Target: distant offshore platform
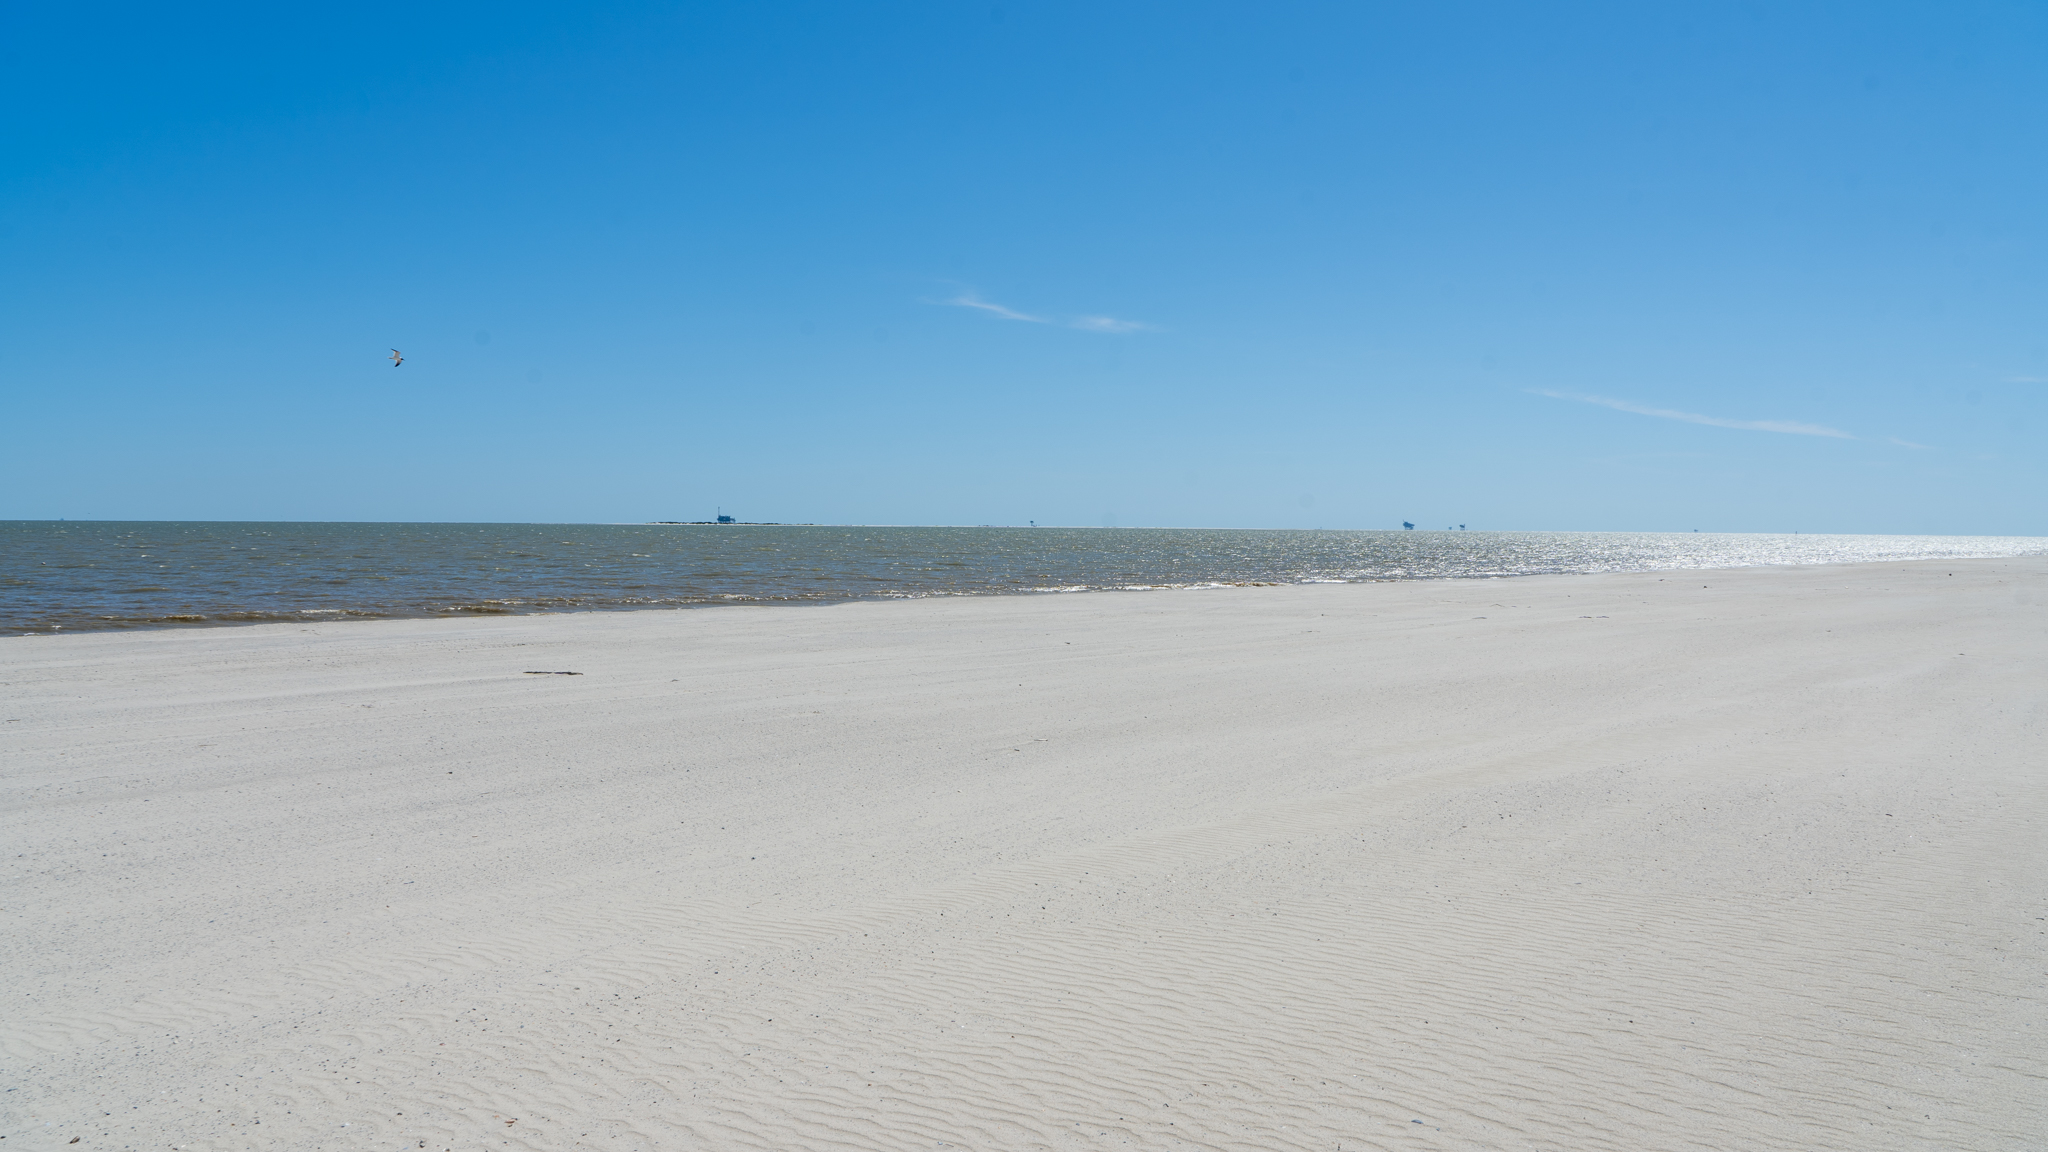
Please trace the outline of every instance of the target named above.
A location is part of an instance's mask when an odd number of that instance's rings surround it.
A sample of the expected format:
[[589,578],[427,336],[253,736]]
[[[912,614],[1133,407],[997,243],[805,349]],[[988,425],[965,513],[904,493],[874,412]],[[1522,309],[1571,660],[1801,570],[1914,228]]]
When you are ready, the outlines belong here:
[[652,524],[685,526],[692,525],[776,526],[790,526],[777,522],[751,522],[739,521],[733,516],[725,514],[719,509],[714,520],[690,521],[661,521],[647,522]]

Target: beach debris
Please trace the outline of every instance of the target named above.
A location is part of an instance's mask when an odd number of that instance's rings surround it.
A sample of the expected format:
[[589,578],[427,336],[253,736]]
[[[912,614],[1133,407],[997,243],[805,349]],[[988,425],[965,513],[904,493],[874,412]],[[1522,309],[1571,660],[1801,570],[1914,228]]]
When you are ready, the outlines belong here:
[[527,671],[522,674],[531,675],[554,675],[567,676],[580,675],[583,673],[572,671]]
[[390,360],[392,360],[394,368],[401,366],[403,362],[403,357],[399,350],[393,348],[391,352]]

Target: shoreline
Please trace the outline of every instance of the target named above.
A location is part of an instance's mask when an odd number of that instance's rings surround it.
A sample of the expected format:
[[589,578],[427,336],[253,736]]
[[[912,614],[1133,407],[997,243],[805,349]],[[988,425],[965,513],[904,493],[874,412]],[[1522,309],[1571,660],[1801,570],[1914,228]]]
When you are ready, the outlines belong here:
[[2048,1053],[2038,904],[2048,891],[2037,749],[2048,670],[2048,557],[1222,588],[1215,597],[960,596],[838,603],[839,613],[568,613],[77,633],[63,645],[2,642],[5,832],[18,851],[0,905],[17,1002],[0,1035],[13,1092],[0,1102],[0,1133],[30,1149],[96,1143],[315,1148],[501,1141],[523,1148],[1030,1146],[1484,1147],[1515,1142],[1585,1147],[2024,1148],[2048,1119],[2022,1071]]
[[1046,592],[1546,575],[2048,555],[2048,539],[1730,534],[1381,532],[884,528],[745,525],[756,534],[695,533],[658,525],[16,524],[5,527],[8,563],[0,573],[0,634],[35,634],[300,622],[322,618],[416,619],[755,604],[802,604]]
[[[1101,593],[1217,591],[1229,588],[1335,586],[1669,574],[1842,567],[1877,564],[1954,563],[2028,559],[2027,555],[1872,561],[1769,562],[1724,567],[1620,569],[1588,572],[1554,572],[1422,575],[1380,578],[1281,580],[1208,580],[1182,584],[997,589],[954,591],[939,590],[832,597],[777,597],[736,594],[699,601],[554,607],[479,608],[464,606],[405,614],[349,609],[299,609],[292,613],[270,613],[258,618],[171,616],[146,621],[83,627],[56,625],[0,627],[0,641],[16,637],[121,634],[277,625],[483,619],[694,610],[730,607],[812,607],[928,600],[1053,596]],[[813,527],[817,525],[738,525],[742,526]]]

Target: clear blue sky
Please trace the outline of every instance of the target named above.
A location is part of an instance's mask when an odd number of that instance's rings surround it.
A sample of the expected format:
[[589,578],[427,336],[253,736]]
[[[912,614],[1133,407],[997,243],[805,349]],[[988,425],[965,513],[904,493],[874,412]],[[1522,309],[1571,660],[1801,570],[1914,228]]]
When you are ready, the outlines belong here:
[[2048,534],[2048,4],[1677,4],[1006,3],[11,5],[0,19],[1,518],[547,520],[745,519],[836,522],[1168,525],[1728,530]]

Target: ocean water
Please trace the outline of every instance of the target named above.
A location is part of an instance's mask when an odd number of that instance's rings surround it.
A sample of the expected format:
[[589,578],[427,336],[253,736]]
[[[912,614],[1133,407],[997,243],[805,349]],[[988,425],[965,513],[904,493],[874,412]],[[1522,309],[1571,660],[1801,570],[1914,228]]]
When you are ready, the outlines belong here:
[[2048,538],[1718,534],[777,526],[0,521],[0,634],[348,618],[417,617],[735,604],[793,604],[926,596],[1202,588],[1229,584],[1375,581],[2048,554]]

